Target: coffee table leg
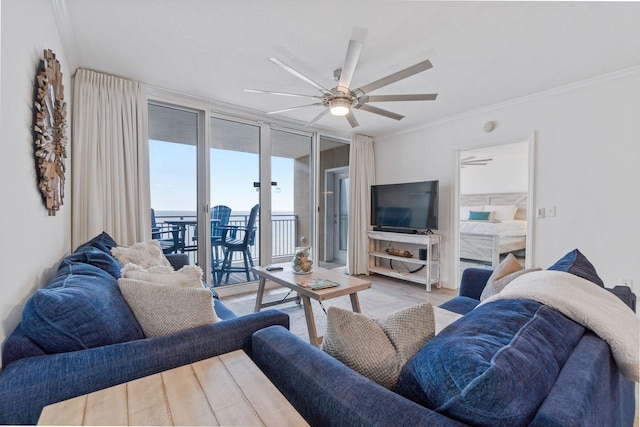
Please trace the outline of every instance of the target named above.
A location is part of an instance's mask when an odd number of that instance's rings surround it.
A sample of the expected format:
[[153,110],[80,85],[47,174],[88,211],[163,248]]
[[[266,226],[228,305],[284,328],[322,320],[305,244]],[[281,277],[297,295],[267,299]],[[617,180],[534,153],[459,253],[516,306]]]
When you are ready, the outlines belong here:
[[351,294],[350,295],[351,303],[353,312],[361,313],[361,311],[359,301],[357,294],[358,293],[353,293]]
[[261,277],[260,276],[258,291],[257,290],[256,302],[254,312],[259,312],[261,308],[263,299],[263,294],[265,289],[266,279],[267,278]]
[[311,301],[309,297],[301,295],[308,330],[309,340],[312,345],[319,347],[322,339],[317,336],[317,332],[311,304]]

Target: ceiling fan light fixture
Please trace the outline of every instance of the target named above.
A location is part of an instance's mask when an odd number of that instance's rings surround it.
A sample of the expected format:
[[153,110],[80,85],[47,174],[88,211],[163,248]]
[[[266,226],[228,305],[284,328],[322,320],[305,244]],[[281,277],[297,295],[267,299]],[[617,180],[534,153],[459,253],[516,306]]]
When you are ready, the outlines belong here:
[[343,98],[336,98],[330,101],[330,111],[332,115],[337,116],[344,116],[348,114],[350,110],[351,104],[350,100]]

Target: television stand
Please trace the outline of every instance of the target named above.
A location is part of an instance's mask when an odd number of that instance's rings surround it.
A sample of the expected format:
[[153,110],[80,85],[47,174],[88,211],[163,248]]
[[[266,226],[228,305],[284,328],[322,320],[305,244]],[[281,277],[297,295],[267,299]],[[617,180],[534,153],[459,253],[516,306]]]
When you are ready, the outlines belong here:
[[[416,234],[400,233],[374,230],[368,232],[368,237],[373,244],[374,250],[369,252],[369,273],[374,273],[409,281],[425,285],[427,293],[431,291],[431,285],[441,288],[440,275],[440,253],[441,234]],[[409,250],[414,256],[408,258],[388,254],[385,249],[390,246],[396,248]],[[426,249],[426,259],[422,260],[418,257],[419,249]],[[405,263],[426,267],[418,270],[411,267],[405,267]]]

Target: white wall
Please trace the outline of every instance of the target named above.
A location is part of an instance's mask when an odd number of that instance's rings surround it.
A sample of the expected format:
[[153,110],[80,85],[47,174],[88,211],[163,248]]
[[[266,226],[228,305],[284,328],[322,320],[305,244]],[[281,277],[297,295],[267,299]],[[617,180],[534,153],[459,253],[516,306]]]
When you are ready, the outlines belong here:
[[61,63],[69,114],[71,109],[68,101],[71,97],[70,71],[67,67],[65,56],[54,18],[50,0],[2,0],[1,5],[1,103],[1,131],[2,163],[0,170],[0,182],[2,182],[0,216],[1,237],[0,255],[0,343],[4,341],[19,322],[23,306],[30,295],[52,277],[60,260],[71,250],[70,227],[71,212],[70,205],[70,158],[66,159],[67,173],[64,204],[55,216],[48,216],[38,189],[34,156],[32,131],[34,94],[34,80],[44,49],[52,49]]
[[[533,226],[533,266],[546,268],[571,249],[578,248],[590,259],[607,285],[612,286],[622,279],[633,279],[636,293],[640,290],[640,223],[637,218],[640,211],[640,92],[640,69],[634,69],[476,112],[401,134],[376,138],[377,183],[439,179],[441,188],[440,216],[440,233],[445,234],[443,252],[443,278],[447,287],[456,287],[453,265],[451,210],[453,205],[453,153],[455,148],[515,140],[535,133],[535,154],[533,207],[557,206],[556,218],[535,219]],[[490,120],[499,124],[491,134],[483,132],[482,125]]]
[[460,169],[459,192],[464,195],[471,194],[496,193],[527,192],[529,187],[528,182],[529,178],[528,167],[529,163],[528,154],[528,143],[525,141],[491,146],[491,147],[461,151],[460,156],[461,160],[474,155],[474,160],[483,159],[492,159],[484,165],[469,165]]

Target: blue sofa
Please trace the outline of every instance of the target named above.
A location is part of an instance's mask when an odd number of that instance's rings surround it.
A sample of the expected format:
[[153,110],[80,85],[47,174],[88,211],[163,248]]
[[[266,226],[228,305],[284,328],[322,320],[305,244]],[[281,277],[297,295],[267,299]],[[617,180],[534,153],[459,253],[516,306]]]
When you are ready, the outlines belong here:
[[[532,300],[498,300],[475,308],[491,271],[468,268],[463,274],[459,296],[440,306],[464,315],[427,343],[404,367],[394,390],[388,390],[357,373],[329,355],[301,340],[283,328],[275,326],[258,331],[253,336],[254,361],[312,426],[446,426],[469,425],[504,426],[632,426],[635,411],[634,384],[623,377],[613,359],[608,345],[596,335],[553,309]],[[627,288],[614,291],[631,307],[635,307],[635,295]]]
[[[121,267],[109,251],[116,243],[105,232],[80,247],[61,262],[56,275],[45,288],[37,291],[25,304],[21,322],[4,343],[0,376],[0,424],[36,424],[44,406],[159,372],[239,349],[252,356],[252,333],[268,326],[277,325],[286,330],[289,326],[289,316],[278,310],[270,310],[238,317],[215,298],[215,311],[222,321],[155,338],[145,338],[139,325],[120,293],[117,283]],[[176,269],[189,261],[183,254],[166,256]]]

